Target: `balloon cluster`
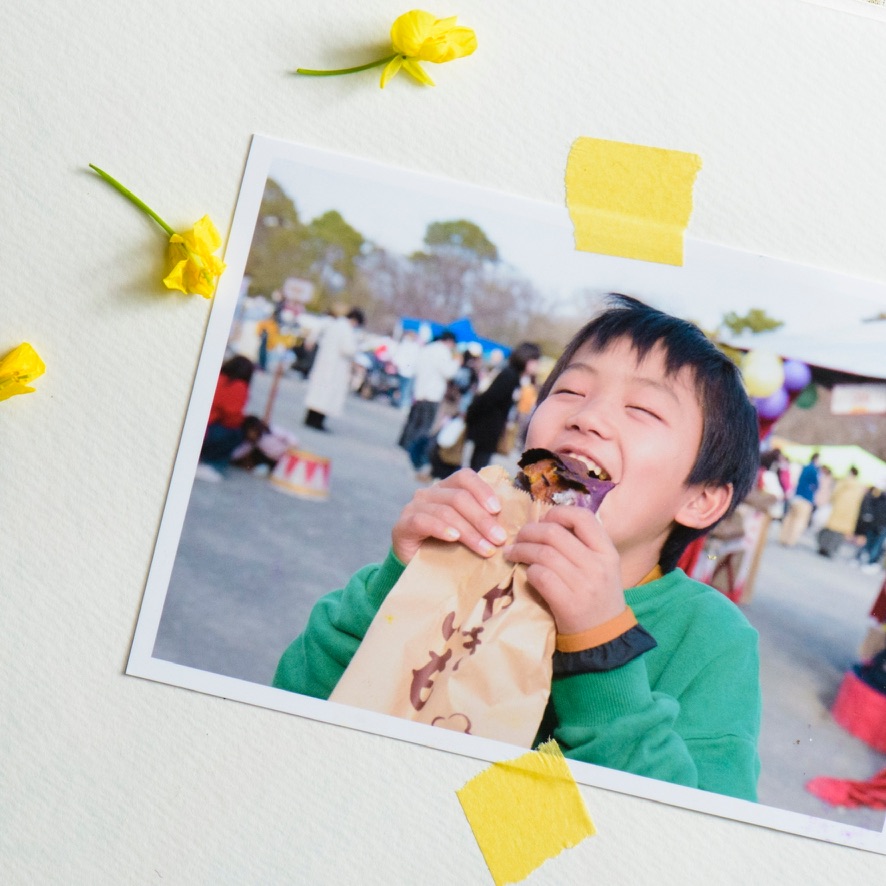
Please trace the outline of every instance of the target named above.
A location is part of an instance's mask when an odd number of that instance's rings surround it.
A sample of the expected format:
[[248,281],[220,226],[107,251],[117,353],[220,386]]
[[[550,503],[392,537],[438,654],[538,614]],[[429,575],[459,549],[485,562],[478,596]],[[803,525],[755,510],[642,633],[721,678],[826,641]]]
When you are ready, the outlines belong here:
[[742,359],[740,366],[747,391],[752,398],[760,418],[769,421],[773,421],[781,416],[790,405],[791,395],[800,392],[809,385],[812,375],[810,368],[804,363],[794,360],[784,360],[774,353],[762,350],[753,350],[746,353]]

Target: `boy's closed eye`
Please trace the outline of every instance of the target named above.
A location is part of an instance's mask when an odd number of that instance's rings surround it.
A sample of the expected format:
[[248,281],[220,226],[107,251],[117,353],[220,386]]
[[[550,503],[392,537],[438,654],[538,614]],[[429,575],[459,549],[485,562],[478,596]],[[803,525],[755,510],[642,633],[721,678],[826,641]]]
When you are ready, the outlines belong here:
[[557,385],[551,392],[552,395],[556,395],[561,394],[577,396],[583,396],[583,393],[576,389],[576,386],[562,385]]
[[[627,403],[625,408],[635,412],[644,414],[657,421],[665,421],[662,410],[651,405],[638,403]],[[587,394],[576,386],[565,385],[556,387],[552,390],[551,395],[561,395],[569,397],[583,397]]]
[[664,419],[660,413],[654,409],[647,406],[636,404],[628,404],[627,408],[649,416],[653,419],[660,421],[664,421]]

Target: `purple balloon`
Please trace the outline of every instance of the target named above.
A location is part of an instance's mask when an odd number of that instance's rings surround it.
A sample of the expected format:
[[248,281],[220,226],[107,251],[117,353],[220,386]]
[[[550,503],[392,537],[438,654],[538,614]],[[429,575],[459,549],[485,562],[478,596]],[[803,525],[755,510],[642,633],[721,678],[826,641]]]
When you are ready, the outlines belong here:
[[784,387],[789,392],[796,392],[801,390],[807,386],[811,381],[812,375],[810,368],[804,363],[794,360],[785,360],[783,364],[784,376]]
[[761,418],[769,420],[774,420],[781,416],[788,407],[790,398],[788,393],[784,388],[780,388],[766,398],[759,398],[755,400],[755,405],[758,413]]

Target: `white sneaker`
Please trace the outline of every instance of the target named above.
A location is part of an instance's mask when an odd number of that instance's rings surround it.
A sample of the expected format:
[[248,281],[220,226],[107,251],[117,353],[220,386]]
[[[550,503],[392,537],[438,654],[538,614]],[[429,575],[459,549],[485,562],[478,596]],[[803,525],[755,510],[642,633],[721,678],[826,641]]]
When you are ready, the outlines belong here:
[[880,572],[880,567],[878,563],[871,563],[861,566],[860,571],[866,574],[874,574]]
[[199,462],[195,472],[195,478],[203,481],[216,483],[223,480],[222,474],[215,468],[205,463]]

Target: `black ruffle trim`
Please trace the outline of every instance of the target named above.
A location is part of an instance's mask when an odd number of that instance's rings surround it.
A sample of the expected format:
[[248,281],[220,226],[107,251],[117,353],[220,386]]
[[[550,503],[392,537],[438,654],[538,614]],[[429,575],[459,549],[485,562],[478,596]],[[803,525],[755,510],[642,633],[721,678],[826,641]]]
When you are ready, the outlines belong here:
[[639,623],[617,638],[599,646],[576,652],[567,652],[555,651],[553,658],[553,676],[557,677],[610,671],[622,666],[658,645],[655,640]]

